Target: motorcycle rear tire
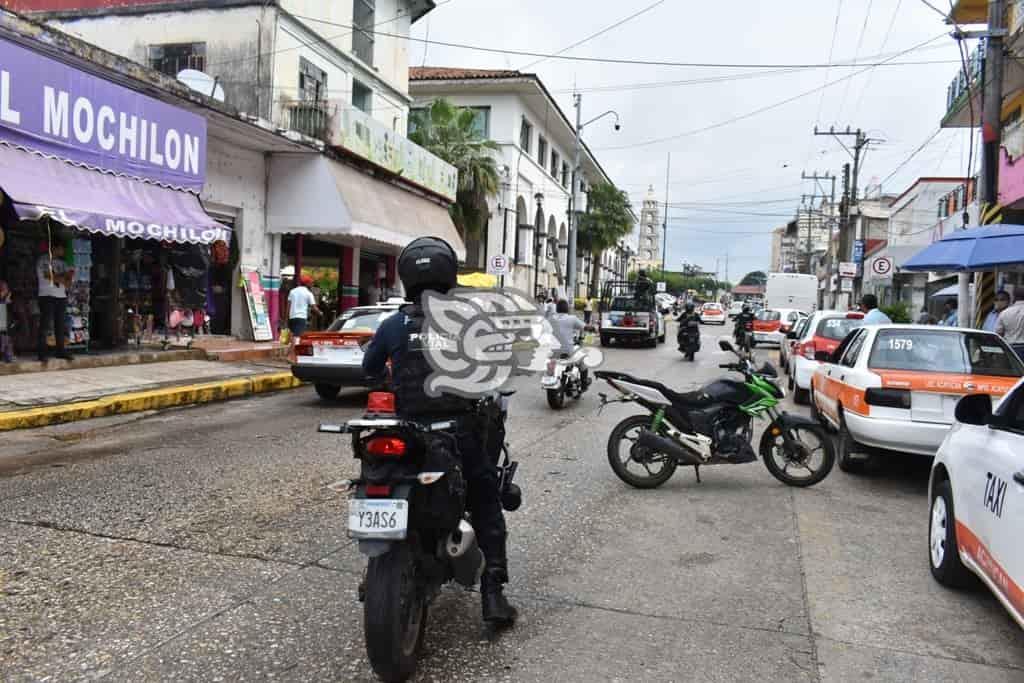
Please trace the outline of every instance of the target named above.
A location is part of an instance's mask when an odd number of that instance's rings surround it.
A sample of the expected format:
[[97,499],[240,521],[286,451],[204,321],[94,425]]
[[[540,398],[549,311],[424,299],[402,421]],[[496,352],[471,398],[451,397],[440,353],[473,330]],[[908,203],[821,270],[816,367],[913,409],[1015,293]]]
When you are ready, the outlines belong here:
[[565,403],[565,391],[561,389],[547,389],[547,400],[549,407],[555,410],[559,410],[563,408]]
[[417,583],[414,555],[408,541],[394,544],[388,553],[369,559],[366,581],[366,598],[364,604],[364,625],[367,655],[374,671],[383,681],[406,681],[415,673],[427,619],[427,607],[424,588]]
[[650,426],[652,419],[651,415],[634,415],[623,420],[614,428],[609,438],[607,449],[607,454],[610,466],[616,475],[623,481],[631,486],[641,489],[650,489],[659,487],[670,479],[676,470],[677,463],[670,459],[665,459],[663,469],[656,475],[645,477],[635,475],[626,468],[619,457],[619,444],[625,438],[625,434],[633,429],[642,429]]

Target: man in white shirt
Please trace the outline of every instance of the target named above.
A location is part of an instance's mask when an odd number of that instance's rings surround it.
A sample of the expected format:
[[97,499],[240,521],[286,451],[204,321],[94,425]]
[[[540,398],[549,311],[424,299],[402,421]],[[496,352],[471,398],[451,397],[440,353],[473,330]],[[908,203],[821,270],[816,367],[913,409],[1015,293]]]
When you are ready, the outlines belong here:
[[47,362],[49,355],[48,339],[49,323],[52,320],[57,358],[71,360],[72,356],[65,351],[67,287],[72,280],[74,271],[64,260],[64,245],[58,241],[46,246],[36,265],[38,289],[38,303],[40,311],[40,319],[38,337],[38,357],[41,363]]
[[299,279],[300,284],[291,290],[288,296],[288,326],[293,338],[301,336],[307,329],[310,309],[319,316],[320,312],[316,305],[314,296],[309,288],[313,281],[309,275],[301,275]]
[[1003,337],[1007,343],[1011,345],[1018,354],[1024,358],[1024,294],[1018,286],[1015,291],[1015,303],[1000,313],[996,326],[996,333]]
[[860,308],[864,314],[863,322],[865,325],[876,324],[883,324],[887,325],[892,324],[892,320],[883,312],[878,309],[878,301],[876,296],[872,294],[864,294],[860,303]]

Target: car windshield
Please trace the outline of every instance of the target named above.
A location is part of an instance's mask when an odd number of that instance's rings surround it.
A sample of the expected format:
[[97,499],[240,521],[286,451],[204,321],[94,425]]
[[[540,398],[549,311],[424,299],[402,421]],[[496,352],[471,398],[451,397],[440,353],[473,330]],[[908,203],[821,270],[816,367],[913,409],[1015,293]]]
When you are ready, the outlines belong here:
[[345,331],[348,332],[375,332],[383,320],[390,316],[395,311],[368,311],[366,312],[358,312],[353,315],[338,319],[331,325],[328,331],[333,332]]
[[781,314],[777,311],[772,311],[768,310],[760,312],[757,316],[757,320],[770,322],[777,321],[781,319]]
[[869,361],[869,367],[879,369],[1018,377],[1024,374],[1024,365],[999,337],[989,334],[969,332],[914,329],[879,330]]
[[704,306],[704,310],[710,312],[721,312],[722,308],[716,304],[707,304]]
[[644,311],[646,309],[642,301],[637,301],[637,299],[632,297],[616,297],[612,299],[610,310],[623,312],[638,311]]
[[826,317],[819,321],[814,336],[837,341],[841,341],[853,330],[859,327],[863,324],[863,318],[831,317]]

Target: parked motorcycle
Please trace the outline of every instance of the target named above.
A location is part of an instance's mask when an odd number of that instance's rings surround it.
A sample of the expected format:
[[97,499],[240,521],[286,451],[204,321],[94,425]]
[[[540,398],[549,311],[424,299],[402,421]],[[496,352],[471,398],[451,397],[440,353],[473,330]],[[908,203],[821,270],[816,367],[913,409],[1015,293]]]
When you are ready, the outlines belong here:
[[[364,627],[367,656],[376,674],[385,681],[403,681],[413,675],[424,636],[428,607],[445,583],[454,581],[470,589],[479,582],[485,562],[465,507],[467,488],[457,450],[455,420],[418,421],[398,418],[394,413],[394,394],[374,392],[369,395],[366,416],[341,425],[320,425],[319,432],[352,435],[353,453],[361,462],[360,478],[330,485],[334,491],[349,492],[348,524],[349,536],[358,540],[360,552],[369,558],[360,598],[364,603]],[[517,467],[504,446],[499,481],[502,504],[505,510],[514,511],[521,505],[521,492],[513,480]],[[492,424],[505,421],[509,392],[478,401],[477,410]]]
[[595,376],[606,381],[622,395],[611,399],[600,393],[602,408],[609,403],[638,403],[650,413],[626,418],[613,429],[608,442],[608,458],[613,471],[626,483],[638,488],[655,488],[665,483],[679,466],[693,466],[699,483],[701,466],[715,464],[742,464],[757,461],[751,442],[753,418],[768,417],[769,423],[759,441],[758,453],[771,474],[787,485],[803,487],[817,484],[828,475],[835,462],[834,444],[820,423],[777,409],[786,392],[778,385],[778,372],[768,363],[757,369],[749,356],[739,354],[728,340],[719,340],[720,349],[737,354],[738,362],[718,366],[743,374],[743,380],[719,379],[694,392],[678,393],[656,381],[638,378],[622,372],[598,371]]
[[681,323],[677,336],[678,347],[680,352],[684,354],[685,359],[693,362],[695,353],[700,350],[700,327],[698,319],[690,319],[685,323]]
[[546,371],[541,377],[541,386],[546,392],[548,404],[553,409],[557,410],[563,408],[567,398],[579,399],[589,387],[592,381],[582,368],[578,353],[567,354],[560,353],[548,360]]

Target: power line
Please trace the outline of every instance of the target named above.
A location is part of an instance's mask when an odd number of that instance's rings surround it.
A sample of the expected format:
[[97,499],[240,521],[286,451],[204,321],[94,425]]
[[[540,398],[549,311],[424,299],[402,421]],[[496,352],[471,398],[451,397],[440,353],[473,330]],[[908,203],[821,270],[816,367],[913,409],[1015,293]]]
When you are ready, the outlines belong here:
[[[729,68],[772,69],[789,68],[808,69],[846,67],[853,68],[883,65],[892,60],[885,60],[881,63],[871,64],[862,62],[858,63],[841,63],[831,64],[809,63],[729,63],[691,62],[595,57],[581,57],[521,50],[494,48],[477,45],[423,39],[405,35],[373,30],[373,34],[407,41],[494,54],[517,56],[536,57],[569,61],[629,65],[701,68]],[[327,20],[293,14],[296,18],[338,27],[353,29],[352,25],[333,22]],[[905,54],[912,50],[908,50],[898,54]],[[934,38],[925,44],[933,42]]]
[[[665,0],[659,0],[646,7],[611,25],[574,43],[563,49],[558,51],[555,55],[561,55],[565,53],[626,23],[644,14],[665,2]],[[518,69],[523,70],[533,67],[549,58],[545,57],[534,61]]]
[[[629,149],[672,141],[701,133],[735,123],[785,105],[800,99],[865,72],[872,67],[869,67],[827,83],[821,86],[732,118],[679,134],[628,145],[614,146],[593,149],[593,151],[611,151]],[[905,54],[916,50],[945,36],[943,33],[898,54]]]
[[[831,65],[841,16],[843,0],[838,0],[837,5],[833,31],[828,61]],[[825,76],[825,84],[822,88],[815,120],[816,125],[821,123],[820,118],[824,100],[825,90],[829,76],[830,69],[826,69]]]
[[[863,24],[858,39],[855,51],[855,60],[860,53],[870,18],[874,0],[868,0]],[[836,122],[840,119],[842,111],[849,93],[849,90],[852,83],[852,78],[846,82],[836,118]]]
[[883,185],[891,179],[908,163],[929,144],[942,132],[942,128],[940,128],[935,131],[905,159],[884,179],[879,183]]
[[[891,36],[903,0],[897,0],[897,2],[885,35],[879,50],[883,52]],[[866,81],[855,106],[853,118],[856,118],[863,101],[865,95],[869,88],[875,72],[873,71],[868,74]]]

